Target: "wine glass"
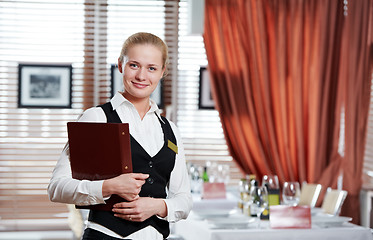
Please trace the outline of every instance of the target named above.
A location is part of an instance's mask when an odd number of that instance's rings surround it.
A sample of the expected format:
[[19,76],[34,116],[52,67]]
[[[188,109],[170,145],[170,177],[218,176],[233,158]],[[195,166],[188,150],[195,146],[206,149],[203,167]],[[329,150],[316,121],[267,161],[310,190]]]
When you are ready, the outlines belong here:
[[250,210],[251,214],[256,214],[258,219],[258,228],[260,228],[260,217],[262,213],[268,206],[268,195],[267,188],[262,186],[252,186],[250,190]]
[[284,182],[282,193],[283,201],[285,205],[293,206],[297,206],[299,202],[300,196],[300,186],[298,182]]
[[218,182],[222,182],[226,184],[226,185],[228,184],[230,179],[229,174],[229,165],[225,164],[219,164],[217,168],[218,168]]
[[191,164],[189,168],[190,186],[191,184],[191,192],[198,194],[202,193],[201,192],[202,183],[202,179],[200,176],[200,172],[198,169],[198,167],[192,164]]
[[279,189],[279,183],[277,175],[264,175],[262,179],[262,186],[267,186],[268,189]]

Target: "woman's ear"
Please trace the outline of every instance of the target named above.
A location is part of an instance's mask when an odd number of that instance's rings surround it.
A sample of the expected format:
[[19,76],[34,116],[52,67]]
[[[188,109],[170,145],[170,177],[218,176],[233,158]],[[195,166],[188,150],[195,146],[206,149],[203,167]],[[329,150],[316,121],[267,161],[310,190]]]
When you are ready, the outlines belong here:
[[162,75],[161,79],[162,81],[163,77],[164,79],[167,74],[166,67],[164,67],[162,71],[162,73],[161,77]]
[[121,67],[123,67],[122,64],[122,63],[118,57],[118,69],[121,74],[123,72],[123,68]]

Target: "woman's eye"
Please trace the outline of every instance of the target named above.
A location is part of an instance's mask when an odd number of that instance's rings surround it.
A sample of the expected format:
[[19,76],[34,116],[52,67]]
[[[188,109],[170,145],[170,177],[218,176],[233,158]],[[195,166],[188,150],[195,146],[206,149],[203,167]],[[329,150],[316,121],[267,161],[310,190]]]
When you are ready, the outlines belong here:
[[138,66],[138,65],[134,63],[130,63],[129,66],[133,68],[137,68]]
[[153,67],[149,67],[150,72],[151,71],[155,71],[157,69]]

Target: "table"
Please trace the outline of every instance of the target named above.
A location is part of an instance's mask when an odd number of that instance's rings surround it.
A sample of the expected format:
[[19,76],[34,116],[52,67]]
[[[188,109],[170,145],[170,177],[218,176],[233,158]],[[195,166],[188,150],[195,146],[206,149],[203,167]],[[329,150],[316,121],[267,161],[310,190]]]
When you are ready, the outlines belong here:
[[[219,229],[212,226],[205,220],[201,219],[192,211],[187,220],[182,220],[174,224],[174,234],[181,236],[186,240],[247,240],[251,239],[260,240],[274,239],[279,240],[296,240],[300,239],[305,240],[319,240],[323,239],[334,240],[373,240],[371,229],[352,224],[353,223],[343,223],[342,225],[334,227],[321,227],[313,224],[311,229],[271,229],[269,226],[269,221],[261,221],[261,228],[257,229],[257,224],[250,224],[248,228],[242,229]],[[213,208],[219,207],[224,208],[231,208],[237,205],[235,199],[229,198],[225,200],[198,200],[194,202],[194,209]]]
[[186,240],[247,240],[251,239],[260,240],[274,239],[279,240],[296,240],[300,239],[305,240],[319,240],[323,239],[334,240],[368,240],[373,239],[373,236],[369,228],[366,228],[349,223],[346,223],[339,227],[322,228],[314,226],[310,229],[270,229],[268,226],[268,221],[261,221],[261,229],[257,229],[256,225],[247,229],[213,229],[206,221],[194,219],[193,212],[189,219],[177,222],[174,229],[176,234],[181,236]]

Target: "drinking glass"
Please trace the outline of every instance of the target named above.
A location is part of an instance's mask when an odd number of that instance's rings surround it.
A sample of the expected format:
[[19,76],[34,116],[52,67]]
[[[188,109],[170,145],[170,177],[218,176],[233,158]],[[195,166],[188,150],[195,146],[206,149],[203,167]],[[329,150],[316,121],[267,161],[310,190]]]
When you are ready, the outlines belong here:
[[267,186],[269,190],[270,189],[279,189],[279,183],[277,175],[264,175],[262,179],[262,186]]
[[251,214],[256,214],[258,219],[258,228],[260,228],[260,217],[263,211],[267,208],[268,204],[268,195],[267,188],[262,186],[252,186],[250,190],[250,210]]
[[293,206],[297,206],[299,202],[300,194],[300,186],[298,182],[284,182],[282,193],[283,201],[285,205]]
[[217,182],[223,182],[227,185],[228,184],[230,179],[229,172],[229,165],[225,164],[218,164],[217,169],[218,167],[218,177]]
[[199,171],[198,167],[192,164],[191,166],[190,164],[189,171],[190,182],[191,188],[191,192],[198,194],[202,193],[201,192],[202,184],[202,179],[200,175],[200,171]]

